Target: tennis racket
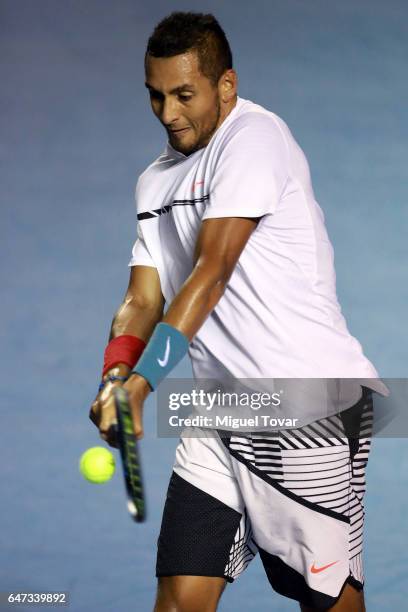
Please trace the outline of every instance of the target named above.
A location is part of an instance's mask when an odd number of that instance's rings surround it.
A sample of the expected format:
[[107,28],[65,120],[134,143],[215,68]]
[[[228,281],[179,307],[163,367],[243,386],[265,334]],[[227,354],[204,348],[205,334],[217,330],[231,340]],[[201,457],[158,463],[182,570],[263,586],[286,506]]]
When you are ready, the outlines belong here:
[[140,461],[140,456],[137,439],[134,433],[132,417],[127,390],[122,387],[116,387],[113,391],[117,417],[117,425],[116,430],[119,446],[128,501],[127,506],[133,520],[137,522],[143,522],[146,517],[146,510]]

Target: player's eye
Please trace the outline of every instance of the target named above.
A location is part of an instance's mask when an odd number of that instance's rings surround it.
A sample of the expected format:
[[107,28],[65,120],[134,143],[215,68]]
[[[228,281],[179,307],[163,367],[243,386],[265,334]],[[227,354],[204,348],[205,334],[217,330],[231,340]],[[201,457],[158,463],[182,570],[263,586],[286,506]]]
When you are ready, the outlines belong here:
[[186,102],[192,99],[192,95],[179,94],[179,98],[181,101]]
[[153,99],[159,100],[157,99],[162,99],[163,95],[158,92],[152,91],[150,91],[150,97]]

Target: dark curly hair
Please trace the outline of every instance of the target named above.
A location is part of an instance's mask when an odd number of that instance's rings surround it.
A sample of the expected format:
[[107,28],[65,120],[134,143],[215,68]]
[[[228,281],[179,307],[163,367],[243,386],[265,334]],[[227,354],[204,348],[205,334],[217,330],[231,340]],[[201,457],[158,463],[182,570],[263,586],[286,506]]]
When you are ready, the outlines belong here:
[[173,12],[158,23],[148,41],[145,57],[145,66],[148,55],[155,57],[171,57],[192,50],[197,51],[200,72],[211,81],[214,86],[218,83],[220,77],[228,69],[232,69],[232,55],[229,43],[223,30],[216,19],[212,14],[189,12]]

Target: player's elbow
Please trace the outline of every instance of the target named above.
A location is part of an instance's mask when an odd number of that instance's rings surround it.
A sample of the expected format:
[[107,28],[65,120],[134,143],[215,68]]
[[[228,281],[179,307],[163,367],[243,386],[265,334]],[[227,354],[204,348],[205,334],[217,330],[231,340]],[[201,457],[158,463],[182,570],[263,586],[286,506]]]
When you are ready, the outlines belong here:
[[158,296],[154,297],[150,295],[128,293],[127,292],[125,296],[122,306],[124,308],[142,312],[145,313],[157,313],[157,315],[161,315],[163,311],[164,305],[164,300],[162,296]]
[[195,265],[195,271],[203,280],[204,284],[214,287],[221,291],[223,291],[233,271],[233,266],[228,265],[228,259],[221,257],[212,257],[207,255],[205,256],[200,256]]

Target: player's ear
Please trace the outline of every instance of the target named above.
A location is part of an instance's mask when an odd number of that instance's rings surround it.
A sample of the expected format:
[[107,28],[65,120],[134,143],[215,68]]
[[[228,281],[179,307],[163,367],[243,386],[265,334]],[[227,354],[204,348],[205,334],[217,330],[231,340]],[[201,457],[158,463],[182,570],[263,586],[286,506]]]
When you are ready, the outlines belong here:
[[237,92],[237,86],[238,82],[237,75],[234,69],[227,69],[221,77],[219,83],[219,91],[221,99],[225,103],[229,103],[236,96]]

